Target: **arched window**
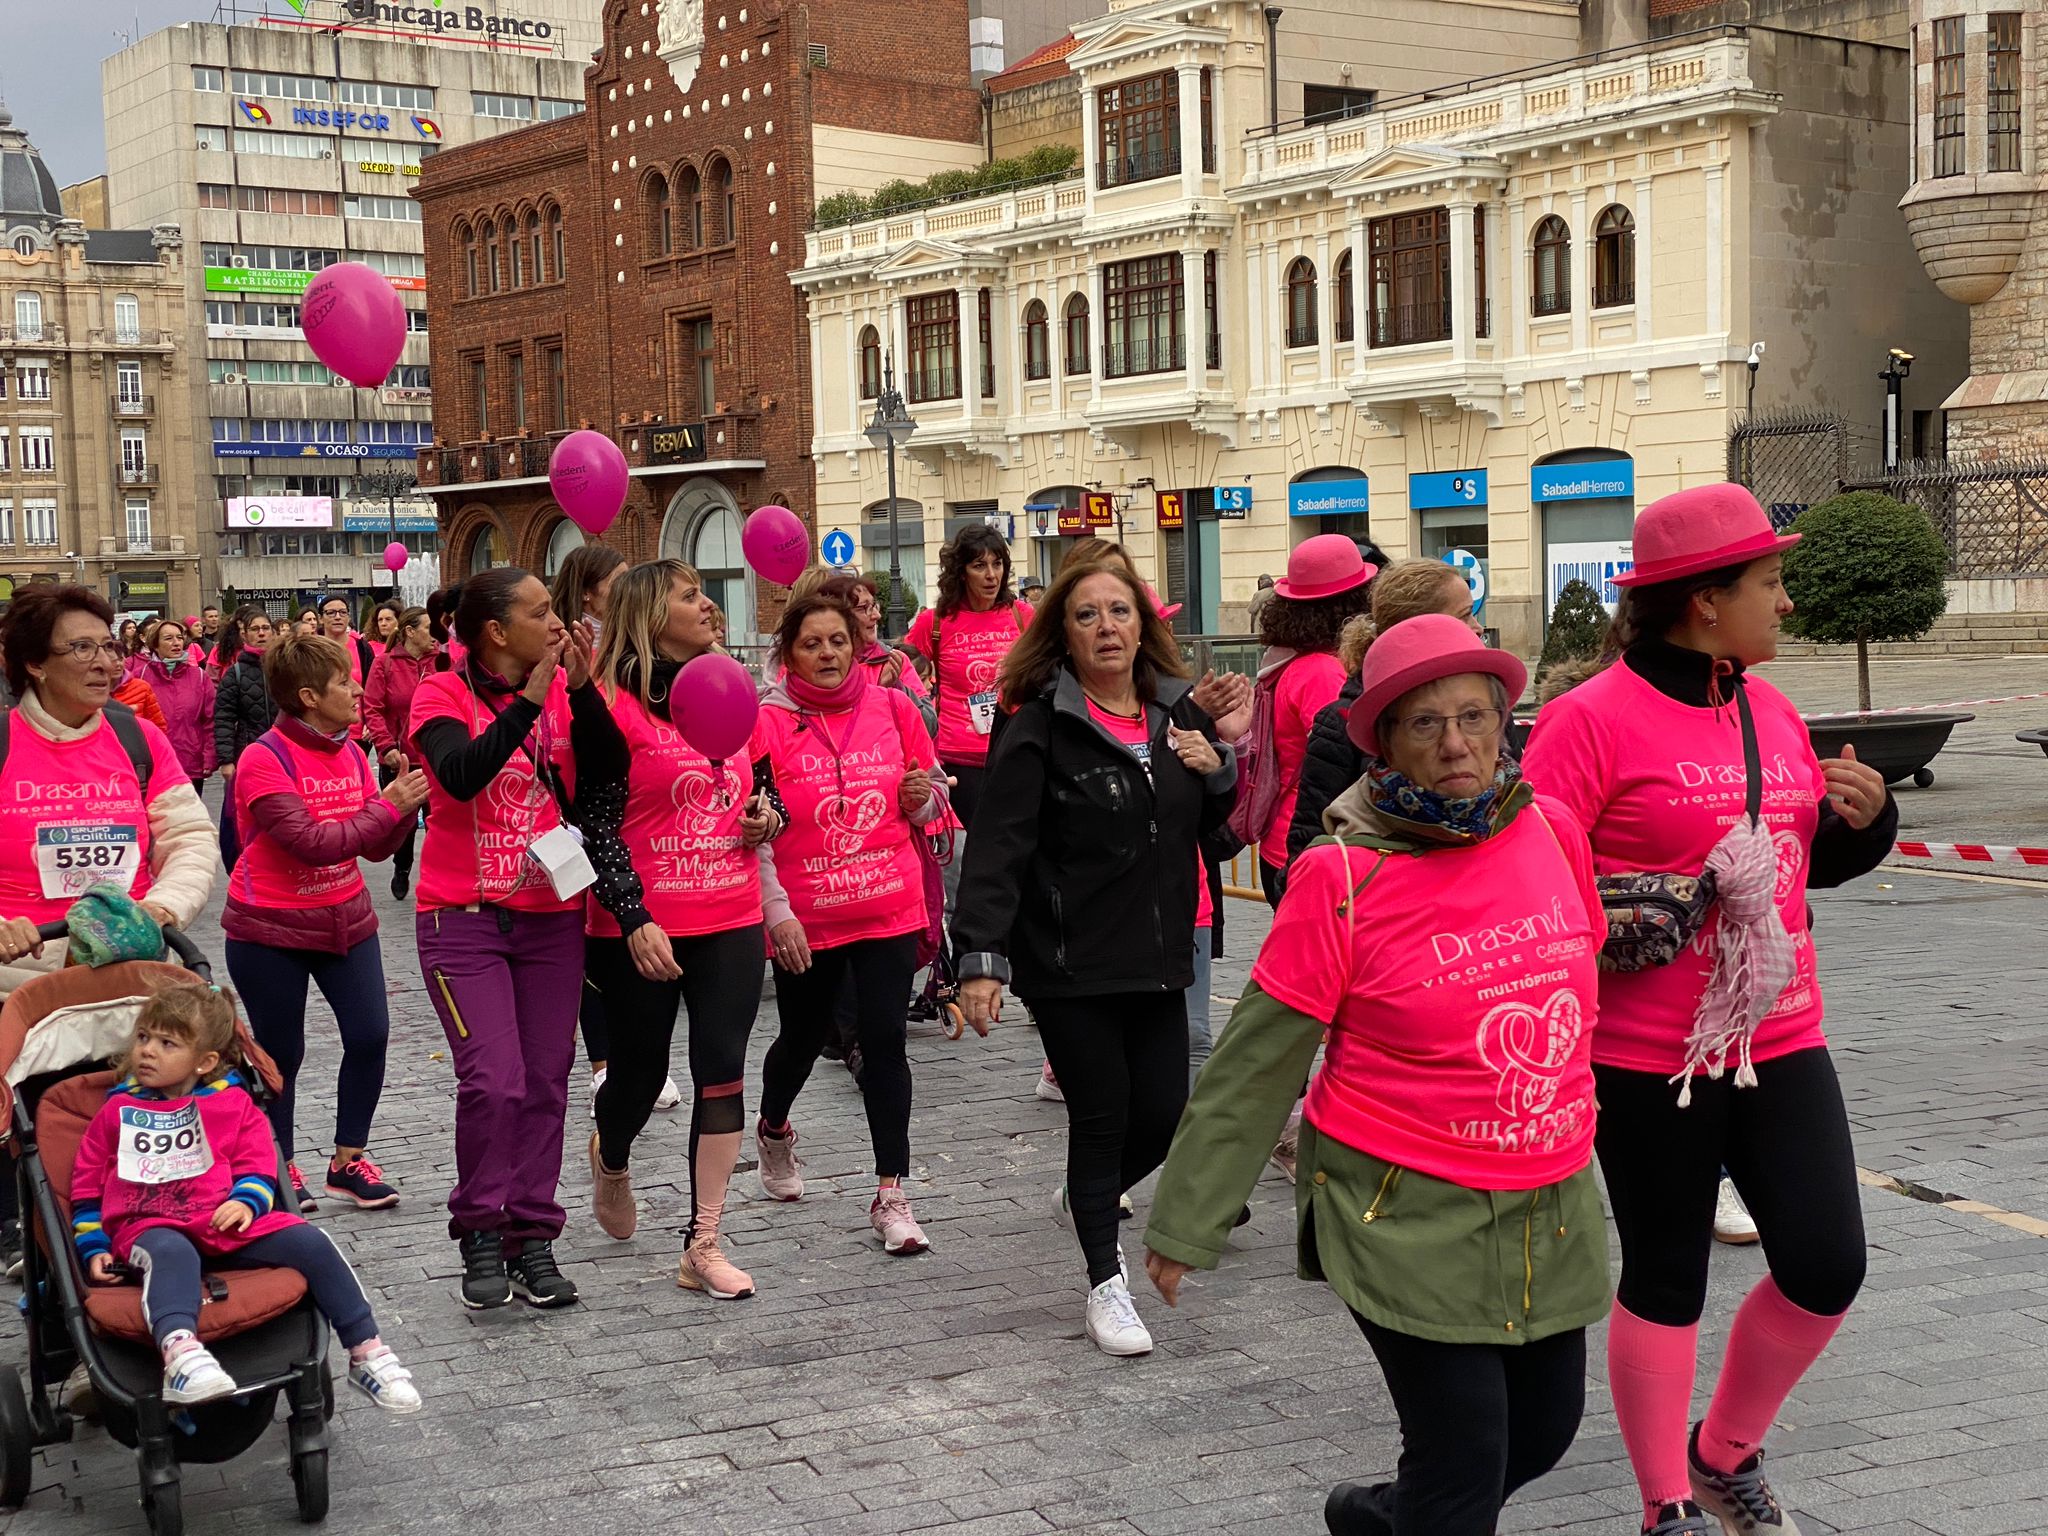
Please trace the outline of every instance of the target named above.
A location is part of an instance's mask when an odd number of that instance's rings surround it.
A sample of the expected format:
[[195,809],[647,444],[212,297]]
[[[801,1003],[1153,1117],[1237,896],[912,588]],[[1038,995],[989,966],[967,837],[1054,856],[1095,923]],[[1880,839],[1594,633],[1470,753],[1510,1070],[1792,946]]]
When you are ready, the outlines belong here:
[[517,221],[508,219],[505,231],[511,289],[524,288],[526,281],[525,246],[518,236]]
[[882,366],[880,337],[875,327],[870,325],[862,328],[858,337],[860,396],[863,400],[878,399],[882,388]]
[[1532,313],[1537,316],[1562,314],[1570,311],[1570,233],[1565,221],[1555,214],[1542,219],[1535,228],[1532,247],[1533,265],[1533,288]]
[[495,294],[503,287],[503,275],[501,253],[495,221],[486,221],[481,229],[485,253],[488,292]]
[[503,563],[498,556],[495,526],[487,524],[475,535],[471,544],[468,565],[468,574],[479,574]]
[[555,526],[551,533],[545,550],[543,576],[551,581],[563,563],[574,550],[583,546],[586,540],[579,526],[564,517]]
[[1069,375],[1084,374],[1089,371],[1089,305],[1085,296],[1077,293],[1069,298],[1063,310],[1064,328],[1065,372]]
[[552,265],[556,281],[563,280],[566,274],[564,227],[562,213],[559,207],[551,206],[546,213],[549,230],[549,246]]
[[1334,339],[1340,343],[1353,341],[1355,332],[1353,280],[1354,274],[1351,252],[1347,250],[1339,256],[1335,271],[1335,320]]
[[649,179],[647,186],[648,223],[648,255],[663,257],[673,254],[673,214],[668,180],[659,172],[655,172]]
[[1635,222],[1630,211],[1619,205],[1610,205],[1599,214],[1595,227],[1595,261],[1593,302],[1596,308],[1632,304],[1635,299]]
[[1298,257],[1286,271],[1287,347],[1304,347],[1316,345],[1318,341],[1316,271],[1313,262],[1305,257]]
[[736,201],[732,168],[727,161],[720,159],[712,163],[709,176],[711,205],[709,243],[716,245],[730,244],[736,240]]
[[547,282],[543,256],[544,252],[539,215],[534,212],[529,212],[526,219],[526,239],[530,248],[533,280],[536,285]]
[[1024,314],[1024,349],[1025,375],[1027,379],[1041,380],[1050,376],[1049,326],[1046,307],[1042,301],[1033,300],[1026,307]]
[[481,292],[480,281],[479,253],[474,231],[465,223],[458,223],[453,230],[453,239],[460,252],[465,278],[464,296],[475,297]]
[[704,214],[701,181],[698,171],[693,167],[685,167],[677,178],[675,199],[678,205],[682,224],[682,247],[687,250],[700,249],[704,243]]

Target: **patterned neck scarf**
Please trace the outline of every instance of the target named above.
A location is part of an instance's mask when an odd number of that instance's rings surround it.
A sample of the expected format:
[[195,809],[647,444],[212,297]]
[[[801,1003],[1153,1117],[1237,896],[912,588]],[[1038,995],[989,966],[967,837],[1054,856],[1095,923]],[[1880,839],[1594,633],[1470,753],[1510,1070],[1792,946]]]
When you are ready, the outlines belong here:
[[1367,758],[1365,776],[1373,809],[1383,817],[1419,830],[1436,841],[1481,841],[1499,832],[1526,801],[1520,765],[1514,757],[1503,751],[1493,782],[1477,795],[1452,799],[1420,787],[1379,758]]

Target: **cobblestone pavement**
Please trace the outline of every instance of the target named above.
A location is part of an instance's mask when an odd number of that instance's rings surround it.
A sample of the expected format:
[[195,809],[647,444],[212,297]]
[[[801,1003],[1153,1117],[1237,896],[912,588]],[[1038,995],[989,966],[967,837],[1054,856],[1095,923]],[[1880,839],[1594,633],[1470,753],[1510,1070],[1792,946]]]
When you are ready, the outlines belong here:
[[[395,1213],[322,1212],[370,1286],[388,1336],[417,1372],[429,1411],[412,1421],[386,1419],[346,1392],[335,1428],[333,1529],[429,1532],[572,1528],[582,1536],[638,1531],[873,1533],[1314,1533],[1332,1481],[1388,1474],[1398,1448],[1392,1413],[1363,1344],[1328,1292],[1292,1278],[1290,1190],[1270,1172],[1222,1270],[1192,1282],[1177,1313],[1140,1294],[1159,1349],[1145,1361],[1112,1362],[1084,1342],[1080,1259],[1047,1211],[1065,1151],[1063,1110],[1030,1096],[1039,1056],[1026,1026],[955,1044],[917,1030],[913,1198],[935,1248],[916,1260],[886,1259],[865,1228],[868,1154],[858,1099],[842,1070],[824,1063],[797,1108],[811,1193],[797,1206],[769,1204],[743,1171],[730,1217],[734,1257],[756,1276],[757,1298],[722,1304],[677,1290],[672,1275],[684,1202],[684,1115],[656,1115],[634,1166],[644,1214],[638,1239],[613,1245],[595,1231],[578,1169],[590,1121],[579,1085],[568,1140],[570,1226],[561,1252],[586,1301],[568,1312],[463,1312],[442,1203],[451,1173],[452,1078],[412,960],[409,919],[384,898],[395,1036],[376,1150],[407,1196]],[[1831,1352],[1783,1413],[1773,1473],[1810,1534],[1989,1536],[2048,1524],[2048,1239],[1969,1213],[1869,1188],[1870,1286]],[[1816,902],[1832,1025],[1865,1166],[2036,1217],[2048,1216],[2048,1025],[2041,1020],[2043,893],[1891,872]],[[1633,1499],[1596,1342],[1586,1422],[1565,1464],[1510,1507],[1502,1531],[1630,1532]],[[141,1531],[130,1457],[96,1429],[40,1457],[31,1503],[3,1526],[10,1536]],[[295,1523],[281,1432],[238,1462],[186,1471],[187,1528],[196,1533],[280,1529]],[[1763,1266],[1755,1248],[1716,1252],[1708,1349]],[[317,1142],[337,1051],[316,1001],[300,1135]],[[1262,907],[1227,904],[1232,959],[1217,970],[1219,1024],[1266,923]],[[754,1068],[774,1028],[771,1002],[755,1038]],[[19,1355],[18,1325],[8,1320],[0,1358]]]

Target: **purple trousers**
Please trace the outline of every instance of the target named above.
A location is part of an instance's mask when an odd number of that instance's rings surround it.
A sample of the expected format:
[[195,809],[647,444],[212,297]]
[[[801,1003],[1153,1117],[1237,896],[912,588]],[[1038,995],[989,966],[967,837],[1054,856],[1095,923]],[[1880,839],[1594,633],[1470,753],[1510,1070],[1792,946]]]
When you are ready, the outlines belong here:
[[451,1235],[486,1230],[507,1239],[555,1239],[566,1217],[558,1200],[569,1078],[575,1055],[578,1001],[585,973],[582,907],[567,912],[517,912],[491,906],[475,913],[455,908],[422,909],[416,916],[417,950],[429,993],[449,1043],[457,1078],[455,1129],[457,1181],[449,1197]]

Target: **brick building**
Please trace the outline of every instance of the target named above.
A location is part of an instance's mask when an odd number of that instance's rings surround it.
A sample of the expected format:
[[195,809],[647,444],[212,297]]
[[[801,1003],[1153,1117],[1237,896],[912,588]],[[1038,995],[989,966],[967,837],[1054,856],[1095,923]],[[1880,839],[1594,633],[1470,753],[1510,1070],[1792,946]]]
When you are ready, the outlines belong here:
[[775,501],[813,520],[813,323],[787,274],[802,264],[809,211],[817,197],[980,161],[983,130],[979,93],[970,87],[968,0],[612,0],[603,11],[603,46],[585,78],[586,112],[433,157],[416,186],[424,218],[437,443],[419,456],[420,481],[438,503],[447,578],[503,562],[549,573],[582,538],[551,499],[545,473],[554,441],[585,424],[615,436],[633,468],[629,503],[606,537],[633,561],[669,555],[696,563],[742,637],[761,622],[752,580],[739,554],[739,526],[752,508]]

